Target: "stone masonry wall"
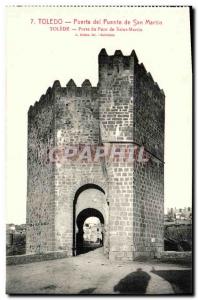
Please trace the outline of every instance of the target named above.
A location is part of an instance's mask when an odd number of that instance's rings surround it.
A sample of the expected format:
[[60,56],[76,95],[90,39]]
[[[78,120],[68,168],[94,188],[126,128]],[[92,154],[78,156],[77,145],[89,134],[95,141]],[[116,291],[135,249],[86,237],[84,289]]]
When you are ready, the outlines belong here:
[[132,199],[133,191],[133,167],[124,162],[117,162],[119,163],[114,163],[108,168],[109,188],[109,201],[110,205],[109,228],[109,239],[110,247],[109,258],[112,260],[132,260],[132,253],[131,249],[133,233],[133,221],[132,217],[133,203]]
[[[70,80],[65,88],[60,88],[57,90],[58,96],[55,103],[55,143],[57,147],[88,145],[98,144],[100,139],[99,130],[99,105],[97,92],[96,88],[93,88],[88,80],[84,81],[81,87],[77,87],[72,79]],[[86,160],[79,162],[75,160],[64,163],[55,164],[55,202],[56,206],[55,211],[55,236],[56,244],[55,246],[57,250],[64,250],[68,251],[68,255],[72,255],[73,241],[73,211],[75,208],[73,208],[75,192],[84,185],[94,183],[100,186],[105,184],[105,175],[101,164],[97,164],[91,163]]]
[[113,56],[108,56],[104,48],[99,55],[99,82],[98,86],[100,99],[99,112],[101,136],[102,142],[131,141],[132,139],[133,107],[133,88],[134,66],[134,62],[136,59],[134,52],[129,56],[123,56],[121,51],[116,51]]
[[[132,128],[133,120],[133,94],[134,66],[137,59],[134,51],[128,56],[123,56],[122,52],[117,50],[113,56],[108,56],[104,48],[99,55],[99,83],[100,107],[100,117],[101,139],[103,143],[108,142],[112,143],[120,149],[124,147],[133,141],[133,132]],[[133,226],[132,215],[133,201],[132,197],[133,193],[133,166],[124,161],[115,161],[106,166],[109,186],[109,201],[110,205],[109,230],[109,236],[110,250],[109,257],[113,260],[132,260],[132,250],[131,252]]]
[[26,220],[27,226],[27,230],[26,253],[40,253],[54,250],[54,173],[54,166],[47,161],[47,153],[48,149],[52,148],[54,144],[54,120],[53,101],[55,89],[48,89],[46,94],[41,97],[40,101],[35,103],[34,107],[31,106],[28,113],[28,172],[27,195],[27,215]]
[[150,255],[154,256],[158,252],[163,251],[163,226],[164,204],[164,124],[165,102],[165,97],[163,92],[153,80],[150,74],[146,70],[143,65],[136,63],[134,70],[134,89],[133,134],[134,142],[145,147],[147,154],[150,158],[149,162],[145,163],[134,163],[133,188],[133,256],[135,257],[139,255]]
[[159,252],[163,250],[164,240],[163,224],[164,220],[164,209],[163,205],[164,199],[164,186],[163,182],[164,178],[164,167],[162,163],[158,164],[150,161],[147,163],[134,163],[133,184],[133,244],[132,248],[133,254],[133,258],[140,256],[156,256]]
[[134,140],[137,144],[144,145],[147,151],[149,151],[159,159],[164,160],[164,131],[165,109],[165,98],[164,93],[158,86],[154,81],[151,75],[146,70],[143,64],[136,63],[134,70],[135,74],[134,79],[134,102],[133,117],[134,115],[133,124],[133,136]]

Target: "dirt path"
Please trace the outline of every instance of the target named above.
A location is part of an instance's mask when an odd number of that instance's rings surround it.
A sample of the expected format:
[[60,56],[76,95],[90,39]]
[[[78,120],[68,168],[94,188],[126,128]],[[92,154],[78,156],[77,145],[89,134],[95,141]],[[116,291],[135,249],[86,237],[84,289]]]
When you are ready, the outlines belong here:
[[21,265],[7,267],[7,293],[12,294],[117,294],[122,293],[139,294],[172,294],[182,292],[179,286],[175,288],[174,283],[163,278],[165,273],[166,278],[172,274],[179,275],[183,272],[188,276],[186,272],[190,272],[190,269],[174,265],[166,264],[158,264],[134,262],[126,263],[112,263],[102,254],[103,248],[75,257],[63,259],[39,262]]

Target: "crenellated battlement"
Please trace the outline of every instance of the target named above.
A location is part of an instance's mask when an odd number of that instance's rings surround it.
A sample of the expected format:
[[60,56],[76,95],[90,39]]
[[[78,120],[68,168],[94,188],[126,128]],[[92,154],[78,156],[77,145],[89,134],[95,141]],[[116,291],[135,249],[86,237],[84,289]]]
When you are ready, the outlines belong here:
[[150,72],[147,71],[143,63],[139,63],[138,57],[137,56],[135,50],[132,50],[131,54],[128,56],[123,55],[122,51],[120,50],[116,50],[113,55],[108,55],[105,48],[103,48],[100,52],[98,56],[99,72],[99,79],[98,86],[100,86],[100,81],[105,81],[109,76],[110,75],[114,74],[119,74],[121,72],[125,70],[131,70],[135,75],[135,70],[139,70],[141,71],[143,76],[145,76],[155,87],[157,92],[161,93],[164,97],[164,92],[158,85],[154,80]]
[[133,70],[134,66],[134,65],[138,63],[138,59],[136,54],[134,50],[133,50],[129,56],[124,56],[121,50],[116,50],[113,55],[108,55],[105,49],[103,48],[100,52],[98,56],[99,72],[99,85],[100,87],[100,83],[106,81],[106,80],[108,76],[114,74],[115,76],[116,72],[118,74],[124,71],[125,70]]
[[98,96],[97,95],[97,87],[93,87],[88,79],[85,79],[81,85],[82,86],[77,86],[73,79],[70,79],[66,85],[66,86],[67,87],[62,90],[62,94],[67,97],[92,97],[90,98]]
[[66,85],[66,87],[62,87],[59,80],[55,80],[52,86],[47,89],[46,93],[41,96],[39,100],[29,107],[28,114],[28,115],[32,115],[37,113],[41,108],[42,107],[49,104],[49,103],[52,104],[53,97],[53,93],[60,94],[60,96],[71,97],[83,97],[88,98],[86,97],[96,98],[98,89],[97,87],[92,87],[91,82],[87,79],[85,79],[81,85],[82,86],[77,86],[73,79],[70,79]]
[[158,82],[155,82],[150,72],[147,71],[143,63],[141,63],[137,65],[137,69],[139,73],[140,72],[142,77],[143,75],[147,81],[148,80],[153,87],[154,87],[156,92],[162,94],[164,97],[164,91],[161,89],[160,88],[157,83]]
[[67,83],[65,87],[62,87],[59,80],[55,80],[52,86],[47,89],[46,93],[41,96],[40,99],[30,106],[28,113],[30,115],[34,114],[44,106],[47,105],[52,104],[54,98],[53,96],[55,93],[60,95],[61,97],[63,96],[72,98],[77,97],[77,98],[81,97],[90,98],[94,99],[98,97],[98,90],[100,89],[102,81],[104,86],[106,82],[113,74],[114,78],[117,74],[120,74],[126,70],[130,71],[130,69],[135,77],[136,70],[141,73],[145,78],[145,80],[148,80],[156,91],[158,93],[164,96],[164,92],[158,85],[154,80],[151,74],[146,69],[143,63],[139,64],[137,56],[135,50],[132,50],[131,54],[127,56],[123,55],[122,50],[116,50],[113,55],[108,55],[106,50],[104,47],[100,52],[98,56],[99,74],[99,80],[96,88],[92,85],[89,79],[85,79],[82,83],[81,86],[77,86],[74,80],[70,79]]
[[138,60],[137,56],[134,50],[132,50],[131,54],[128,56],[124,56],[121,50],[116,50],[114,53],[114,55],[108,55],[106,51],[107,50],[103,48],[100,52],[98,56],[99,68],[105,65],[109,68],[107,69],[115,69],[119,66],[123,68],[124,69],[129,69],[131,65],[135,62],[136,62],[137,64]]
[[45,94],[41,95],[40,99],[33,104],[35,105],[31,105],[29,108],[28,113],[29,116],[33,116],[34,115],[38,113],[36,112],[39,112],[41,108],[45,106],[53,104],[52,103],[53,96],[52,98],[53,93],[54,93],[61,89],[61,86],[59,81],[57,80],[55,80],[52,87],[50,87],[47,89]]

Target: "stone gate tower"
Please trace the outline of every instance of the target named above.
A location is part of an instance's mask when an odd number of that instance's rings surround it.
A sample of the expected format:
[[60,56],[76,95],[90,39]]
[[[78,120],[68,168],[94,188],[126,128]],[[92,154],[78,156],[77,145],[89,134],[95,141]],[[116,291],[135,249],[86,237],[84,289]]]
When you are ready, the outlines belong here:
[[[142,64],[138,64],[138,59],[134,51],[128,56],[123,56],[122,51],[116,50],[113,56],[109,56],[103,48],[98,56],[99,74],[99,81],[97,87],[92,87],[89,80],[85,80],[81,87],[77,87],[73,80],[69,81],[66,87],[61,87],[59,81],[55,81],[53,87],[48,89],[46,93],[28,110],[28,179],[27,202],[27,253],[61,253],[66,256],[76,255],[82,245],[83,235],[83,225],[86,219],[91,216],[98,217],[103,226],[104,252],[110,259],[125,260],[132,260],[138,256],[150,256],[157,255],[163,248],[164,181],[164,129],[165,95]],[[150,159],[145,162],[136,159],[126,159],[126,149],[135,149],[144,145],[144,155]],[[113,161],[101,156],[99,160],[92,159],[94,150],[99,151],[99,147],[112,150],[113,156]],[[63,159],[66,155],[67,161]]]

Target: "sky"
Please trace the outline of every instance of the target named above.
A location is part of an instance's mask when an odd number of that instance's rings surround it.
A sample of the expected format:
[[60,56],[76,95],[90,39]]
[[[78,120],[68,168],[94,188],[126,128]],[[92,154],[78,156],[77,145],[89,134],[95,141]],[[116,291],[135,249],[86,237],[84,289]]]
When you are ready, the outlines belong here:
[[[188,8],[180,8],[96,8],[26,7],[8,7],[7,11],[6,26],[7,30],[6,35],[6,204],[7,210],[6,223],[25,223],[27,187],[27,113],[29,106],[34,104],[47,89],[57,78],[63,87],[72,77],[79,87],[87,77],[95,87],[98,80],[98,67],[97,60],[98,54],[102,48],[106,48],[107,54],[112,55],[119,48],[124,55],[130,55],[131,51],[135,50],[140,62],[143,62],[146,68],[160,87],[164,90],[166,97],[165,126],[165,207],[180,207],[191,206],[192,194],[191,146],[192,142],[192,108],[190,34]],[[50,31],[48,25],[40,25],[37,20],[42,19],[63,19],[73,22],[73,19],[84,20],[88,19],[97,20],[108,18],[110,20],[137,20],[141,21],[147,19],[160,21],[163,25],[143,26],[143,32],[118,32],[115,37],[75,37],[73,32],[64,32]]]

